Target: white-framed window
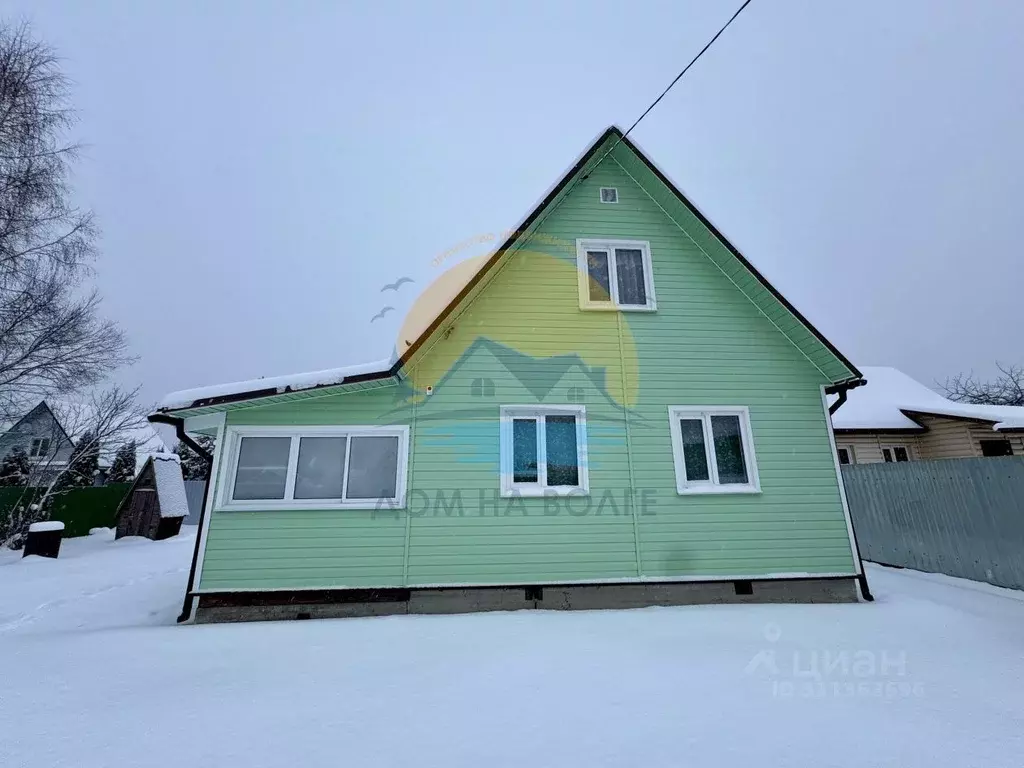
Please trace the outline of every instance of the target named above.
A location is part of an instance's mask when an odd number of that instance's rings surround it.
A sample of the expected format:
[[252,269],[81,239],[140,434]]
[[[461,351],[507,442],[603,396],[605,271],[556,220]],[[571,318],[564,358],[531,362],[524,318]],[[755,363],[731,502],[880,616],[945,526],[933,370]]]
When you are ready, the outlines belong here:
[[49,455],[51,446],[51,439],[47,437],[42,438],[34,438],[31,442],[29,454],[29,458],[41,458]]
[[579,278],[580,305],[582,309],[603,310],[652,311],[656,309],[650,244],[645,241],[577,239],[577,262]]
[[600,203],[613,204],[618,202],[617,188],[601,187],[600,190]]
[[758,493],[760,489],[748,409],[743,406],[669,406],[669,414],[677,487],[679,494],[708,493]]
[[397,426],[229,427],[226,432],[227,470],[220,488],[219,510],[316,509],[372,509],[381,506],[400,508],[405,506],[408,455],[409,427]]
[[585,405],[560,405],[544,406],[526,405],[522,406],[502,406],[500,410],[500,461],[501,491],[503,496],[582,495],[589,493],[589,477],[587,463],[587,445]]
[[840,465],[848,465],[856,463],[856,456],[853,445],[837,445],[837,456]]
[[904,445],[886,445],[881,448],[883,459],[885,463],[906,462],[910,460],[908,447]]

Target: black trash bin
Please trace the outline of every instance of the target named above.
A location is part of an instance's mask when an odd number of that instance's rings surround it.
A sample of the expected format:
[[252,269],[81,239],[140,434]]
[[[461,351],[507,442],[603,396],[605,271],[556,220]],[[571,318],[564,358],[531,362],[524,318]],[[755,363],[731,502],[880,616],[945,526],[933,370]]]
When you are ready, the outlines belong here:
[[65,526],[63,522],[55,521],[45,521],[31,524],[29,530],[23,552],[23,556],[36,555],[43,557],[56,558],[58,557]]

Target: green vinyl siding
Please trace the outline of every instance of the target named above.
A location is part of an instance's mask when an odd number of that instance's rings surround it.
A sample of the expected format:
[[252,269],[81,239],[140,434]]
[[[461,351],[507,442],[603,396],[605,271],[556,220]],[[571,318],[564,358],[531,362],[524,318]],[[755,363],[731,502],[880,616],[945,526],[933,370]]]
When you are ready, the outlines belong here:
[[[666,212],[668,201],[653,199],[622,166],[617,149],[548,212],[405,371],[408,386],[433,385],[433,394],[405,401],[399,386],[230,409],[227,425],[409,424],[411,428],[408,510],[213,512],[200,585],[202,590],[462,584],[508,584],[635,579],[853,573],[855,568],[819,389],[847,371],[779,305],[755,300],[764,289],[739,263],[715,260],[707,252],[717,243],[696,220],[683,222]],[[567,403],[570,387],[587,408],[590,497],[554,504],[538,498],[500,499],[499,406]],[[748,406],[762,493],[742,495],[677,495],[667,409],[672,406]],[[657,312],[580,311],[575,257],[577,237],[649,241],[657,302]],[[530,360],[578,354],[580,359],[552,376],[550,365],[531,366]],[[617,187],[620,203],[600,204],[598,187]],[[513,374],[506,350],[523,353]]]
[[[337,586],[398,586],[402,585],[406,530],[405,522],[372,510],[269,510],[261,511],[214,511],[211,516],[199,588],[204,590],[298,588]],[[330,424],[365,425],[381,423],[393,406],[395,387],[377,389],[239,409],[226,413],[226,426],[278,426]],[[227,473],[227,467],[221,467],[220,482]]]

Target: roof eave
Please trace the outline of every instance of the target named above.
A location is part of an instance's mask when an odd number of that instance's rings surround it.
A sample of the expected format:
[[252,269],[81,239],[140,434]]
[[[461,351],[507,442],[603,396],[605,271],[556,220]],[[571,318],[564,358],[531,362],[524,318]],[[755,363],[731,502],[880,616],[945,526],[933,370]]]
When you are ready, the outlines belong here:
[[341,381],[301,388],[294,388],[287,386],[281,388],[271,387],[194,400],[188,405],[158,408],[148,419],[154,422],[154,416],[163,415],[174,416],[190,410],[228,405],[239,405],[248,401],[256,401],[270,397],[288,394],[317,392],[327,389],[344,387],[348,385],[397,377],[401,364],[399,360],[388,370],[353,375],[343,378]]

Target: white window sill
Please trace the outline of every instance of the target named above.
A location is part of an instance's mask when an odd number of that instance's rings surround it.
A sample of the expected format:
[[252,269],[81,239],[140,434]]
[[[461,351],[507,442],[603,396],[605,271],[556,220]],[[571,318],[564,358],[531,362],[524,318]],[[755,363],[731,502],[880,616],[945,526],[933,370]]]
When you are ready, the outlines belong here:
[[396,499],[379,501],[375,500],[366,500],[342,502],[333,501],[311,500],[307,503],[272,501],[258,501],[239,503],[233,503],[216,507],[215,512],[287,511],[335,511],[358,510],[396,510],[405,508],[405,501]]
[[562,497],[574,496],[579,497],[585,497],[589,496],[589,489],[578,487],[512,487],[514,488],[502,490],[501,495],[504,498],[524,497],[525,498]]
[[606,304],[581,304],[580,309],[584,311],[633,312],[654,312],[657,310],[656,306],[650,306],[628,305],[618,306]]
[[733,494],[752,495],[763,493],[759,487],[747,485],[718,485],[720,486],[693,487],[677,488],[677,494],[682,496],[695,495],[729,495]]

